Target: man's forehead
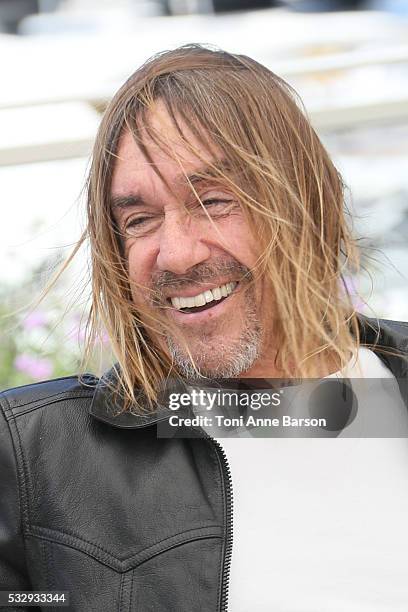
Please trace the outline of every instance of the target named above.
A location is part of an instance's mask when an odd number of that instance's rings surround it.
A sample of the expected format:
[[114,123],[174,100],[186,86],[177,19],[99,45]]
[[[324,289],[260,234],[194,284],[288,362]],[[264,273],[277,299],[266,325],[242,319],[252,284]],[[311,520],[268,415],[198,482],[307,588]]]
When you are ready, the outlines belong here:
[[173,124],[167,129],[167,124],[161,129],[155,128],[155,132],[151,133],[143,128],[137,130],[137,137],[127,127],[121,134],[115,157],[115,167],[127,164],[136,164],[140,169],[148,168],[153,164],[158,167],[169,167],[173,166],[186,167],[187,171],[205,161],[210,162],[214,159],[222,157],[223,153],[220,147],[209,141],[204,134],[202,138],[197,134],[192,132],[187,125],[182,125],[181,134]]
[[138,191],[149,190],[155,187],[163,179],[175,188],[190,185],[195,185],[204,180],[220,178],[221,174],[229,173],[229,164],[220,150],[206,151],[201,148],[196,155],[186,143],[180,144],[169,151],[165,151],[155,143],[146,143],[150,158],[149,160],[128,129],[121,138],[115,162],[111,185],[111,194],[113,198]]
[[[179,157],[183,164],[188,164],[194,157],[194,150],[199,153],[198,157],[220,157],[221,151],[201,124],[191,117],[187,109],[180,111],[174,109],[170,115],[163,100],[157,99],[149,109],[135,118],[134,130],[137,135],[137,140],[141,140],[149,155],[158,164],[167,164]],[[136,142],[130,127],[125,127],[120,137],[117,153],[117,157],[125,161],[137,158],[141,163],[148,164],[143,152]]]

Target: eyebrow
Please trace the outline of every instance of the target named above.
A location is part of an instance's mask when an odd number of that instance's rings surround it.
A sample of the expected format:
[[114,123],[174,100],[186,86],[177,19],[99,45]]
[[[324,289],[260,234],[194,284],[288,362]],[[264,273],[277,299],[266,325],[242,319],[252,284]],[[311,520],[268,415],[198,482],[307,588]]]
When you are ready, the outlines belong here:
[[141,206],[146,204],[145,200],[137,194],[131,194],[123,196],[112,196],[110,200],[112,212],[114,210],[125,210],[132,207]]
[[[222,159],[215,162],[211,165],[197,171],[189,175],[180,174],[175,181],[177,185],[186,185],[190,184],[195,185],[201,182],[204,182],[212,178],[216,178],[220,172],[228,172],[230,169],[229,165],[226,160]],[[113,196],[110,198],[111,208],[112,211],[122,210],[126,210],[133,207],[142,206],[147,204],[146,200],[140,195],[136,193],[130,193],[123,196]]]

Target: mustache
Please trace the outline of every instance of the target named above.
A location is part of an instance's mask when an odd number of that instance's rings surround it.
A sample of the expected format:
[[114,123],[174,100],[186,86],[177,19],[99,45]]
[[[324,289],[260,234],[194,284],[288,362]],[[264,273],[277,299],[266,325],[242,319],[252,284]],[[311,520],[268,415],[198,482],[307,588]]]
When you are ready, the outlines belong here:
[[182,275],[177,275],[170,271],[165,270],[155,274],[152,279],[152,287],[154,296],[153,300],[155,304],[165,302],[165,297],[162,295],[164,290],[172,289],[175,290],[211,282],[222,276],[230,277],[231,280],[248,281],[253,280],[253,274],[249,268],[235,260],[223,260],[199,264],[192,268]]

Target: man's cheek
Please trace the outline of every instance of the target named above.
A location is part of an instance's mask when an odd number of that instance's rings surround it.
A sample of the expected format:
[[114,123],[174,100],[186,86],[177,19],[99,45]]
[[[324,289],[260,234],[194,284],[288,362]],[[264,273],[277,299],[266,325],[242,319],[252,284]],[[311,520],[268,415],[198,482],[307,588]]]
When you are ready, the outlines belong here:
[[130,277],[129,282],[131,291],[132,299],[135,304],[145,305],[148,301],[148,297],[150,294],[146,284],[144,284],[138,279]]
[[148,299],[150,295],[151,294],[147,292],[147,290],[143,291],[139,289],[135,289],[132,293],[133,297],[133,302],[137,305],[139,305],[144,307],[148,307],[148,308],[152,306],[152,302]]

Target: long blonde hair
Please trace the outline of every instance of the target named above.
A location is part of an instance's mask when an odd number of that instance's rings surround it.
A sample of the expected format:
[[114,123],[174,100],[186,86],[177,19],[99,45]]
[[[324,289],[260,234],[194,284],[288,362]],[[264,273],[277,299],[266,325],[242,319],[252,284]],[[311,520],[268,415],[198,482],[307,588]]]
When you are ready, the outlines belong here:
[[94,342],[102,326],[106,328],[117,363],[118,383],[113,390],[121,395],[123,410],[138,408],[138,391],[142,391],[152,408],[157,398],[157,391],[172,369],[171,358],[151,340],[155,322],[138,312],[132,299],[121,241],[111,212],[110,197],[111,180],[120,137],[129,128],[142,147],[141,127],[149,128],[148,114],[156,100],[161,101],[183,137],[176,118],[182,116],[206,149],[214,145],[221,149],[230,172],[214,166],[213,170],[237,195],[251,228],[258,237],[261,253],[257,266],[257,274],[268,280],[273,292],[274,319],[279,346],[278,362],[280,370],[288,376],[307,377],[310,373],[311,357],[334,354],[342,367],[359,346],[359,326],[345,282],[345,273],[358,268],[358,251],[347,222],[342,179],[312,127],[296,94],[288,84],[268,69],[250,58],[196,45],[188,45],[155,55],[130,77],[110,102],[103,117],[96,140],[87,185],[87,229],[81,240],[89,239],[92,268],[92,303],[87,324],[87,338],[83,362],[91,355]]

